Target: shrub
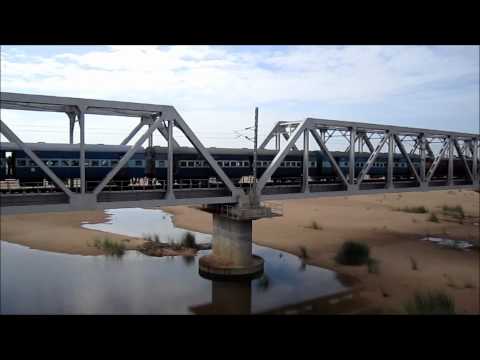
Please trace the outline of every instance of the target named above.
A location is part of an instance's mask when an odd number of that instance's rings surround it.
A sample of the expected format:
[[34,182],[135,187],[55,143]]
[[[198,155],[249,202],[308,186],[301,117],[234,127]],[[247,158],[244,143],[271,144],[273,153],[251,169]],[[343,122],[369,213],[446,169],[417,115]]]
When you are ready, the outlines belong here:
[[454,301],[451,297],[444,293],[439,291],[433,291],[424,293],[417,292],[412,300],[405,304],[405,309],[408,314],[455,314],[455,306]]
[[430,218],[429,216],[428,221],[438,223],[439,221],[439,220],[435,213],[432,212],[430,215]]
[[426,213],[429,211],[424,206],[420,206],[408,207],[408,206],[403,208],[399,208],[396,210],[410,213]]
[[195,249],[197,248],[196,240],[195,239],[195,235],[190,232],[186,232],[183,236],[181,243],[183,247]]
[[444,205],[442,208],[444,214],[449,215],[455,218],[463,220],[465,218],[465,214],[462,206],[461,205],[453,206]]
[[337,253],[335,257],[335,261],[343,265],[361,265],[366,264],[369,258],[370,252],[369,246],[367,244],[351,241],[346,241],[342,246]]

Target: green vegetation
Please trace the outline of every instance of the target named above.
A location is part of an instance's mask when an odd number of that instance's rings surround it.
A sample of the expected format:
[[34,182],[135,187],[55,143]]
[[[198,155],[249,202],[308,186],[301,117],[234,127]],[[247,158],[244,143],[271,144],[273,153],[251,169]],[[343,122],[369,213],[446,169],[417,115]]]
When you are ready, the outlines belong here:
[[106,255],[120,257],[124,255],[125,251],[125,244],[122,242],[117,242],[112,240],[107,237],[102,240],[98,239],[95,239],[94,246],[97,248],[102,250]]
[[335,261],[340,264],[345,265],[362,265],[367,263],[370,257],[370,250],[367,244],[351,241],[346,241],[342,246],[337,253],[335,257]]
[[428,209],[423,206],[417,206],[409,207],[408,206],[401,208],[397,208],[397,211],[401,211],[409,213],[427,213],[428,211]]
[[462,220],[465,218],[465,214],[462,206],[461,205],[453,206],[444,205],[442,208],[444,214],[455,218],[461,220]]
[[415,258],[414,260],[414,258],[410,256],[411,268],[411,269],[416,271],[417,269],[418,271],[418,264],[416,260]]
[[428,221],[436,223],[439,223],[439,219],[438,218],[434,212],[432,212],[429,217],[428,220]]
[[432,292],[419,293],[421,292],[416,293],[413,299],[405,304],[405,311],[409,314],[455,314],[455,306],[454,301],[451,297],[444,293],[440,291],[430,291]]
[[373,258],[369,258],[367,261],[368,273],[378,274],[380,272],[379,265],[379,260]]

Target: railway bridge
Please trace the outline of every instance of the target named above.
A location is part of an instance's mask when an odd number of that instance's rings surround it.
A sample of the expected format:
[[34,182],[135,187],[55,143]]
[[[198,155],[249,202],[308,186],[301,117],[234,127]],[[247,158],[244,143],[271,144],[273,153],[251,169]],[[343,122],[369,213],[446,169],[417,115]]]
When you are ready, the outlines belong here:
[[[271,130],[258,149],[265,149],[274,139],[275,155],[261,175],[246,187],[231,179],[173,106],[1,92],[0,109],[64,113],[69,123],[69,143],[73,145],[74,128],[78,126],[80,135],[78,164],[80,176],[75,186],[55,174],[51,167],[34,152],[32,144],[26,143],[0,118],[0,132],[9,142],[0,141],[0,149],[17,149],[23,151],[47,177],[48,185],[35,187],[19,186],[12,188],[3,184],[0,194],[0,208],[2,215],[35,212],[69,211],[133,207],[151,207],[181,205],[203,205],[204,209],[212,213],[214,228],[212,254],[201,258],[200,270],[211,275],[240,275],[257,274],[263,270],[263,260],[251,255],[251,234],[252,222],[257,219],[281,215],[281,211],[270,205],[269,201],[300,198],[451,189],[478,189],[480,176],[479,134],[475,134],[355,122],[308,118],[298,121],[280,121]],[[119,145],[127,145],[136,136],[142,134],[100,181],[91,183],[86,175],[85,117],[93,115],[133,117],[140,121]],[[167,142],[166,178],[154,183],[119,185],[114,178],[144,144],[153,145],[153,135],[157,130]],[[207,179],[193,182],[174,178],[174,154],[179,145],[174,138],[173,128],[179,129],[216,175],[217,181],[212,182]],[[298,179],[272,182],[272,177],[292,150],[302,151],[303,159]],[[315,146],[322,153],[335,176],[333,180],[312,179],[309,173],[309,154]],[[384,176],[370,177],[370,173],[381,153],[388,159],[384,164]],[[407,178],[398,179],[395,175],[395,160],[399,157],[403,158],[409,174]],[[335,156],[333,147],[344,152],[346,158],[342,162]],[[360,154],[368,154],[364,162],[356,161]],[[437,175],[443,165],[446,170],[444,175]],[[419,163],[414,165],[413,157],[419,158]]]

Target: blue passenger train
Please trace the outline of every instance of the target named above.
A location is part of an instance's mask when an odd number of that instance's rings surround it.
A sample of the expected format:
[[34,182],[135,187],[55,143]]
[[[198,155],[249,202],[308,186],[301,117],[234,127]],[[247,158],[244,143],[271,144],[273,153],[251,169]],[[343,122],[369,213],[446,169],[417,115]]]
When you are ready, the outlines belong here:
[[[79,144],[60,144],[33,143],[27,144],[61,180],[76,179],[80,177],[79,158]],[[148,149],[140,148],[120,171],[115,175],[114,180],[128,180],[145,177],[161,180],[167,177],[167,148],[155,146]],[[18,179],[22,185],[29,182],[38,182],[49,178],[15,143],[0,143],[0,180],[9,179]],[[101,181],[131,147],[120,145],[85,145],[86,181]],[[217,177],[213,170],[197,151],[190,147],[174,148],[174,164],[173,171],[175,179],[207,179]],[[252,175],[253,155],[251,149],[213,148],[207,148],[217,163],[234,182],[238,182],[244,176]],[[301,178],[303,169],[303,151],[293,150],[289,152],[271,178],[272,182],[282,182]],[[336,174],[326,156],[320,151],[309,151],[309,177],[312,182],[331,182],[338,181]],[[414,175],[402,155],[395,154],[393,172],[394,179],[409,179]],[[386,176],[387,168],[387,154],[380,153],[367,174],[372,178],[382,178]],[[277,154],[275,150],[259,149],[257,160],[257,173],[260,177]],[[345,176],[349,173],[349,154],[345,152],[331,152]],[[357,175],[369,158],[369,154],[356,152],[355,171]],[[454,162],[454,173],[456,177],[465,177],[465,170],[462,161],[457,159]],[[436,177],[447,177],[448,160],[442,160],[436,172]],[[418,171],[420,165],[419,155],[411,155],[411,160]],[[433,159],[427,158],[426,165],[428,171]]]

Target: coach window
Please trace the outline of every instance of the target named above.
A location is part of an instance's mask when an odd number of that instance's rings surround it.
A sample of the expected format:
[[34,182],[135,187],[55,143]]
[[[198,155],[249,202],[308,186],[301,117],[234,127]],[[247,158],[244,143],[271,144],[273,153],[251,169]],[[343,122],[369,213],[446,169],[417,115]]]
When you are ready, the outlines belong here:
[[138,167],[143,167],[143,160],[135,160],[135,166]]
[[71,166],[78,167],[79,165],[79,160],[71,160]]
[[195,161],[195,167],[203,167],[203,166],[202,162],[204,161]]
[[110,161],[111,167],[113,167],[117,165],[119,161],[117,160],[112,160]]
[[59,166],[64,167],[69,167],[70,165],[70,164],[69,160],[64,160],[66,159],[60,161],[61,165]]
[[187,167],[192,167],[190,168],[194,167],[194,161],[187,161]]
[[99,165],[99,160],[92,160],[91,162],[91,166],[94,167],[98,167]]
[[103,167],[109,167],[109,161],[107,160],[100,160],[100,166]]
[[181,168],[182,167],[186,167],[187,166],[187,162],[185,161],[181,161],[179,163]]

